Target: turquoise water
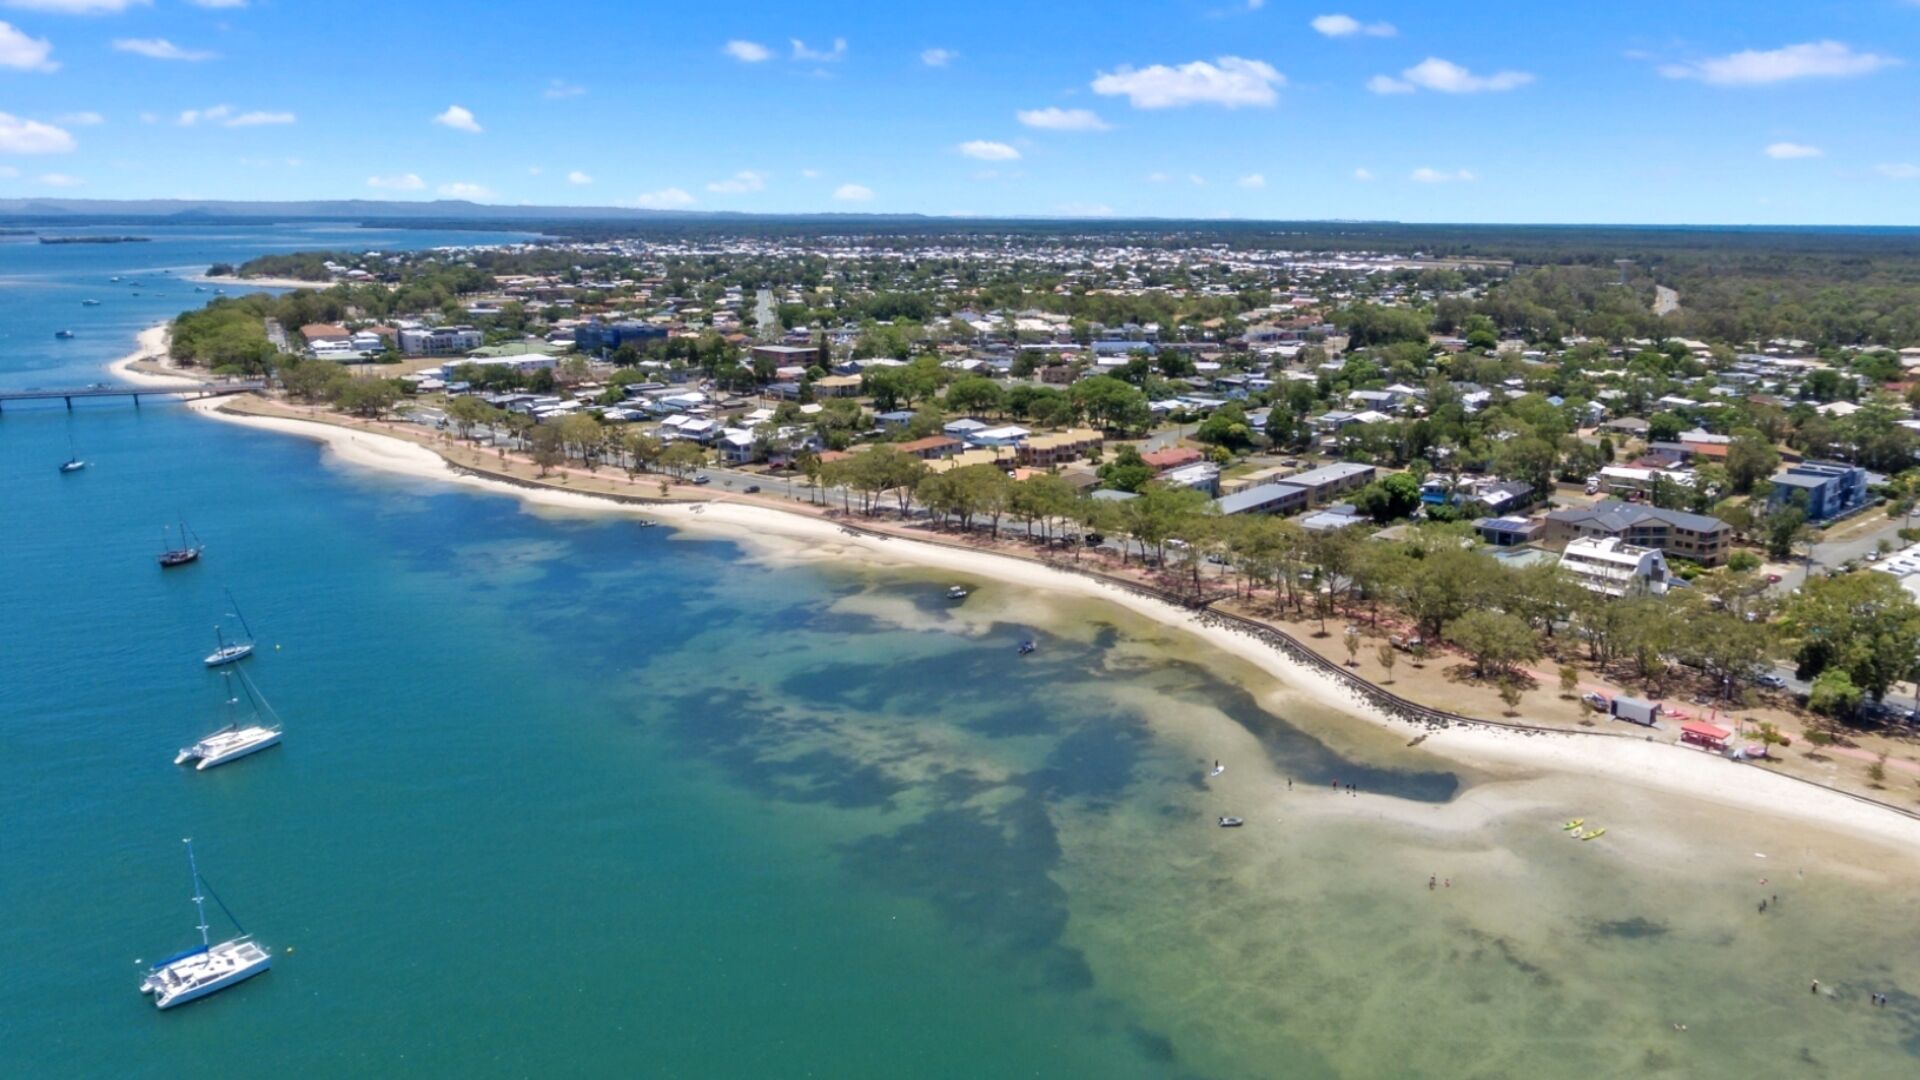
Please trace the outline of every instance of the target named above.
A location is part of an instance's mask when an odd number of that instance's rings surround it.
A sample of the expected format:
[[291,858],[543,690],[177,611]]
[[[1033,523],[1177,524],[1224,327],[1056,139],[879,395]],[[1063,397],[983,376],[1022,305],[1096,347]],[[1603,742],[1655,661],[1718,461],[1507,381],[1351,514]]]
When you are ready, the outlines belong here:
[[[12,771],[0,797],[0,1063],[11,1075],[257,1075],[262,1072],[730,1076],[1749,1076],[1794,1059],[1808,1076],[1909,1075],[1920,1047],[1914,876],[1894,860],[1834,863],[1779,830],[1599,785],[1478,777],[1288,696],[1281,688],[1112,609],[983,587],[958,609],[941,598],[943,580],[791,560],[620,520],[531,515],[513,500],[336,468],[309,442],[203,421],[172,405],[10,408],[0,420],[0,754]],[[85,382],[183,296],[80,310],[92,277],[347,241],[291,230],[240,229],[129,248],[0,246],[0,383]],[[195,936],[179,838],[191,835],[218,894],[277,956],[271,974],[164,1015],[135,993],[140,966]],[[231,588],[265,645],[247,671],[288,722],[285,746],[202,775],[171,765],[174,750],[219,723],[220,679],[199,666],[226,603]],[[1789,848],[1805,867],[1773,921],[1755,922],[1750,851]],[[209,546],[199,565],[162,574],[153,563],[164,525],[183,516]],[[1548,826],[1576,809],[1612,823],[1619,845],[1569,845]],[[372,245],[464,243],[457,235],[380,236]],[[1843,996],[1808,1010],[1807,971]],[[70,439],[93,468],[59,476]],[[1859,1005],[1866,989],[1895,991],[1891,1010]],[[1212,829],[1212,815],[1238,812],[1247,830]],[[1333,778],[1359,783],[1365,798],[1331,796]],[[1015,663],[1013,644],[1035,635],[1042,652]],[[1433,871],[1459,878],[1443,895],[1423,888]],[[1210,784],[1204,766],[1222,755],[1233,768]]]

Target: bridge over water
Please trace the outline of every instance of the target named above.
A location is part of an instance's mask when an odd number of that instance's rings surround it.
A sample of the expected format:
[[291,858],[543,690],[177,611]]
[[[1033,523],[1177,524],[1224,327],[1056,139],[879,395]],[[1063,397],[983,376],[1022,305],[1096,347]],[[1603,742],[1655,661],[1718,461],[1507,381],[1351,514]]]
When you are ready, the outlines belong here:
[[0,412],[7,403],[38,400],[63,400],[70,411],[76,399],[103,398],[130,398],[137,406],[142,397],[163,397],[188,400],[225,396],[262,390],[267,386],[263,380],[190,384],[184,384],[174,387],[93,385],[70,388],[36,388],[21,390],[0,390]]

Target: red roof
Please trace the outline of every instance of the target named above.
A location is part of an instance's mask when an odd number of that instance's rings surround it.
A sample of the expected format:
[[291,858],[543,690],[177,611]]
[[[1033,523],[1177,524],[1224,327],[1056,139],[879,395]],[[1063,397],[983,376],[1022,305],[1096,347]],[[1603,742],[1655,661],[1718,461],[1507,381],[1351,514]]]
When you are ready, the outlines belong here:
[[960,440],[945,436],[930,436],[919,439],[895,444],[895,449],[908,454],[962,445]]
[[1199,450],[1174,447],[1143,454],[1142,461],[1150,467],[1162,471],[1201,461],[1204,456]]
[[1730,737],[1731,732],[1709,723],[1694,721],[1681,724],[1683,732],[1705,737],[1718,741],[1722,741]]

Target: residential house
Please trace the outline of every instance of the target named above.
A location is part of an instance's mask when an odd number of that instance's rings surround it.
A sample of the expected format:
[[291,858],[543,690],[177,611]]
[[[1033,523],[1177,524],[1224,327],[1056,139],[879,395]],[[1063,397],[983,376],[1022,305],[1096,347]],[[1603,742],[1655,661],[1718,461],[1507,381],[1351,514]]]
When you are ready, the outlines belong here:
[[1217,499],[1215,505],[1219,515],[1228,516],[1249,513],[1274,514],[1292,514],[1308,509],[1310,498],[1307,489],[1288,483],[1268,483],[1250,487]]
[[1669,583],[1669,570],[1663,555],[1656,549],[1639,547],[1611,538],[1581,538],[1570,541],[1561,557],[1560,566],[1581,586],[1591,591],[1615,598],[1631,595],[1665,594]]
[[965,449],[965,444],[960,440],[946,435],[939,435],[893,444],[893,448],[900,453],[926,461],[948,458]]
[[1103,438],[1100,432],[1090,429],[1073,429],[1067,431],[1028,437],[1018,450],[1017,459],[1022,465],[1035,468],[1051,468],[1088,457],[1100,450],[1103,445]]
[[1714,517],[1610,500],[1589,507],[1558,510],[1546,515],[1546,539],[1551,542],[1587,538],[1613,538],[1633,546],[1658,550],[1669,556],[1682,557],[1711,568],[1725,563],[1731,546],[1732,530],[1728,524]]
[[1374,466],[1360,463],[1335,463],[1284,478],[1284,483],[1306,489],[1312,506],[1323,506],[1345,493],[1365,486],[1375,478],[1377,470]]
[[1838,463],[1804,462],[1792,466],[1772,478],[1773,487],[1768,503],[1771,510],[1805,499],[1807,517],[1814,522],[1827,521],[1864,504],[1868,498],[1866,470]]

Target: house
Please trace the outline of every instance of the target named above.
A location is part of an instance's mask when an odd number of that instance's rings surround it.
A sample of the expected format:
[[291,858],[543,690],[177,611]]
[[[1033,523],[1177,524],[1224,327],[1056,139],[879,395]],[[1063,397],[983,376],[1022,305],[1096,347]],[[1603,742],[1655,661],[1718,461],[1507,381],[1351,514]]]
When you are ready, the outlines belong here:
[[468,326],[428,327],[403,328],[397,334],[400,351],[409,356],[433,356],[462,355],[484,345],[484,335],[476,328]]
[[1160,473],[1194,464],[1204,460],[1204,455],[1199,450],[1188,448],[1171,447],[1141,454],[1143,462],[1149,467]]
[[1209,495],[1218,495],[1220,469],[1211,463],[1199,462],[1164,472],[1158,479],[1171,486],[1184,487],[1202,491]]
[[1300,527],[1309,532],[1332,532],[1368,522],[1370,519],[1360,514],[1354,506],[1342,503],[1331,506],[1322,511],[1307,515],[1299,520]]
[[894,444],[893,448],[903,454],[925,461],[948,458],[964,449],[966,445],[960,440],[949,436],[939,435]]
[[815,380],[812,385],[816,398],[844,398],[855,397],[860,393],[861,377],[848,375],[831,375]]
[[1543,524],[1535,519],[1508,517],[1482,518],[1474,521],[1474,528],[1485,542],[1496,547],[1512,547],[1530,543],[1541,535]]
[[894,429],[903,428],[909,425],[916,415],[912,410],[895,410],[876,414],[873,419],[883,429]]
[[1725,563],[1731,545],[1732,529],[1728,524],[1714,517],[1610,500],[1588,507],[1551,511],[1546,518],[1547,541],[1612,538],[1636,547],[1652,548],[1671,556],[1682,557],[1711,568]]
[[945,423],[942,429],[945,434],[959,438],[965,439],[976,432],[987,429],[989,425],[977,420],[969,418],[964,418]]
[[1621,417],[1606,422],[1600,425],[1600,430],[1606,432],[1644,438],[1650,430],[1650,425],[1648,421],[1635,417]]
[[772,362],[777,366],[795,365],[804,368],[817,362],[820,357],[820,350],[814,346],[760,344],[752,347],[750,354],[750,361],[767,360]]
[[1086,458],[1102,449],[1104,439],[1100,432],[1090,429],[1073,429],[1068,431],[1028,437],[1018,450],[1017,459],[1023,466],[1045,469]]
[[1581,538],[1570,541],[1560,559],[1560,566],[1579,584],[1590,591],[1617,598],[1629,595],[1664,594],[1668,588],[1669,570],[1663,555],[1657,550],[1629,545],[1616,538]]
[[1805,511],[1809,519],[1816,522],[1829,520],[1863,505],[1867,499],[1867,475],[1865,469],[1836,463],[1802,462],[1772,477],[1773,488],[1768,501],[1770,511],[1805,498]]
[[1030,434],[1029,430],[1015,425],[1005,425],[997,427],[983,427],[963,437],[969,444],[979,447],[1020,447]]
[[1375,466],[1359,463],[1336,463],[1286,477],[1284,483],[1304,488],[1309,492],[1310,505],[1321,506],[1331,502],[1341,494],[1361,488],[1373,481],[1377,472]]
[[1251,513],[1274,514],[1292,514],[1307,509],[1310,499],[1307,489],[1288,483],[1266,483],[1247,488],[1217,499],[1215,504],[1217,512],[1223,516]]

